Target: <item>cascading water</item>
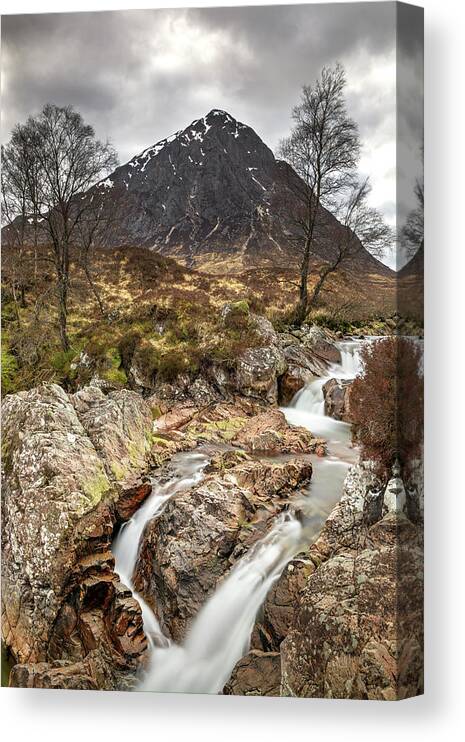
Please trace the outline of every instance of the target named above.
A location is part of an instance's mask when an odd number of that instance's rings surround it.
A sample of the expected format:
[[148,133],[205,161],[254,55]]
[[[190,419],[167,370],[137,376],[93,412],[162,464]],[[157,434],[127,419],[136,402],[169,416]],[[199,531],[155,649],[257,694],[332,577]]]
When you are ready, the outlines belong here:
[[[237,661],[247,653],[256,616],[272,585],[279,577],[288,562],[317,535],[325,519],[339,498],[348,466],[357,458],[350,444],[350,425],[324,416],[323,384],[330,378],[352,379],[360,370],[360,341],[345,341],[340,343],[341,363],[331,366],[326,377],[314,380],[296,395],[290,407],[282,409],[289,423],[303,426],[329,440],[329,455],[323,459],[313,457],[314,474],[310,487],[310,497],[304,495],[295,504],[304,515],[299,521],[289,512],[279,516],[270,532],[258,542],[239,560],[198,613],[182,646],[172,644],[163,636],[157,620],[150,609],[137,594],[143,611],[144,627],[151,643],[151,664],[140,684],[142,690],[169,692],[219,693],[222,689]],[[140,542],[146,523],[160,513],[169,498],[199,481],[209,459],[200,453],[180,454],[173,459],[174,472],[172,478],[155,488],[152,494],[128,523],[123,526],[113,545],[117,571],[128,585],[132,587],[132,576],[136,564]]]
[[[341,445],[346,449],[345,454],[349,455],[349,460],[354,459],[349,446],[351,436],[350,425],[325,416],[323,386],[330,378],[347,379],[352,379],[361,371],[360,350],[365,341],[348,340],[337,343],[341,354],[341,364],[332,364],[324,377],[319,377],[308,384],[296,394],[289,407],[282,409],[289,424],[306,427],[314,434],[326,438],[330,444],[334,444],[340,449]],[[338,458],[343,458],[341,450],[338,450]]]
[[286,564],[298,550],[302,542],[302,526],[290,513],[279,517],[271,531],[238,562],[197,615],[183,646],[172,645],[167,648],[153,649],[151,667],[142,683],[142,690],[165,692],[217,693],[222,690],[236,662],[247,653],[256,615],[272,585],[279,577]]
[[331,364],[324,377],[319,377],[312,381],[296,394],[289,407],[282,409],[289,423],[307,428],[315,435],[324,437],[328,440],[329,455],[324,458],[316,458],[313,462],[314,474],[312,478],[311,493],[312,499],[318,498],[326,504],[333,505],[339,500],[348,466],[356,461],[356,453],[351,443],[351,426],[347,423],[326,416],[324,412],[324,403],[323,386],[330,378],[353,379],[361,370],[360,351],[364,344],[378,338],[371,338],[364,340],[347,340],[337,343],[341,356],[341,364]]
[[166,482],[153,487],[151,494],[130,520],[123,524],[112,545],[112,552],[115,559],[115,569],[123,582],[131,588],[141,607],[145,632],[150,646],[159,645],[166,646],[169,642],[163,635],[156,617],[140,595],[134,591],[132,579],[137,560],[141,540],[146,524],[155,517],[160,514],[168,500],[177,493],[189,488],[202,479],[204,469],[208,463],[208,459],[205,455],[198,453],[187,453],[174,456],[171,463],[172,475]]

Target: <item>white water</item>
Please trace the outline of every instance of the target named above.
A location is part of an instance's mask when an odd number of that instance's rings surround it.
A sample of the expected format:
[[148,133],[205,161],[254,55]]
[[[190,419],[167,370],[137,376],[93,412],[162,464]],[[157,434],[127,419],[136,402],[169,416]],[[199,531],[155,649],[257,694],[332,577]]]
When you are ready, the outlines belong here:
[[[141,683],[141,690],[164,692],[217,693],[221,691],[237,661],[247,653],[256,616],[274,582],[279,578],[287,563],[316,537],[325,519],[340,497],[348,465],[356,460],[356,454],[350,443],[350,425],[324,416],[323,384],[330,378],[353,378],[360,370],[359,350],[362,342],[348,341],[340,344],[342,363],[331,366],[326,377],[315,380],[297,394],[289,407],[282,409],[289,423],[303,426],[328,440],[328,456],[324,458],[312,457],[314,472],[309,492],[294,503],[303,513],[302,524],[290,512],[279,516],[270,532],[250,549],[237,563],[198,613],[182,646],[170,643],[162,634],[156,618],[140,597],[145,629],[152,636],[150,666]],[[146,523],[161,512],[167,500],[177,492],[190,486],[200,479],[207,460],[203,455],[189,453],[177,455],[177,468],[172,479],[156,488],[150,497],[118,535],[113,547],[119,573],[129,586],[137,559],[140,540]]]
[[322,389],[325,383],[331,378],[346,379],[352,379],[361,371],[360,350],[364,341],[351,340],[338,343],[338,347],[341,353],[341,364],[332,364],[324,377],[320,377],[311,382],[296,394],[289,407],[282,409],[289,424],[302,426],[310,430],[314,435],[323,437],[327,439],[330,453],[335,454],[337,459],[353,461],[353,454],[350,447],[351,433],[350,424],[325,416],[324,411],[324,398]]
[[272,585],[302,543],[302,526],[295,518],[287,514],[279,517],[270,533],[254,546],[236,565],[199,612],[183,646],[172,645],[168,648],[153,649],[151,667],[142,684],[142,690],[165,692],[217,693],[221,691],[229,677],[236,662],[247,653],[256,615]]
[[138,556],[142,536],[147,523],[161,513],[167,501],[177,493],[189,488],[202,479],[203,470],[208,463],[208,459],[205,455],[197,453],[188,453],[174,456],[171,463],[172,475],[165,483],[153,485],[152,492],[130,520],[123,524],[112,545],[112,552],[115,559],[115,570],[119,575],[123,583],[130,587],[141,606],[145,632],[150,646],[159,645],[166,646],[170,642],[163,636],[158,622],[152,611],[139,594],[135,592],[132,580]]

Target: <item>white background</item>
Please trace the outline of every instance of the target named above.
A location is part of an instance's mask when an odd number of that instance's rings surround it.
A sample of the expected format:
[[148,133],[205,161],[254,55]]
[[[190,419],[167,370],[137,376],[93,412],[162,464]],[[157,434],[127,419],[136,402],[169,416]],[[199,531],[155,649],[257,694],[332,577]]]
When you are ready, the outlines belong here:
[[[427,210],[426,267],[427,495],[426,694],[421,698],[398,703],[219,697],[2,689],[0,695],[0,728],[5,735],[52,742],[131,738],[172,742],[179,739],[225,742],[243,740],[330,742],[337,740],[364,742],[448,740],[464,739],[465,675],[464,551],[462,545],[465,522],[464,371],[464,341],[465,247],[464,152],[465,130],[464,81],[464,0],[423,0],[425,9],[426,143],[425,161]],[[156,7],[156,3],[142,0],[48,1],[3,0],[2,13]],[[208,2],[171,2],[164,0],[161,6],[216,5]]]

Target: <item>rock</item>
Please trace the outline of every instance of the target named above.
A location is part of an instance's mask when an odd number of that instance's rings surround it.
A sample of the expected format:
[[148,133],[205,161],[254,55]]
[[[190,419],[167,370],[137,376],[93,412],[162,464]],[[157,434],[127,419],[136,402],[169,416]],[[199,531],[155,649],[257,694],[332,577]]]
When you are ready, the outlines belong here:
[[278,346],[280,345],[278,336],[271,322],[263,316],[252,313],[250,315],[250,321],[256,332],[265,344],[270,345]]
[[135,392],[124,389],[105,395],[97,387],[87,387],[70,397],[79,419],[104,465],[108,476],[116,481],[121,488],[133,485],[133,476],[146,469],[150,461],[152,421],[152,412],[145,400]]
[[[270,591],[263,606],[261,613],[257,619],[252,640],[252,646],[269,651],[279,651],[281,643],[289,632],[293,624],[295,611],[298,604],[299,594],[305,584],[309,569],[308,562],[297,558],[290,562]],[[314,568],[310,561],[310,568],[312,572]]]
[[280,654],[276,652],[263,652],[259,650],[253,650],[238,661],[234,668],[230,678],[223,690],[223,694],[228,695],[263,696],[280,696],[281,668]]
[[314,325],[301,335],[302,343],[329,366],[331,364],[341,364],[341,355],[331,336],[322,328]]
[[289,500],[311,477],[311,463],[301,460],[294,460],[279,464],[267,462],[241,460],[239,465],[208,474],[201,483],[190,490],[180,493],[170,500],[161,515],[149,523],[145,531],[135,574],[135,588],[154,609],[164,631],[178,642],[183,640],[191,620],[235,561],[271,528],[275,516],[288,506]]
[[295,347],[296,341],[296,337],[289,332],[281,332],[277,333],[279,345],[284,349],[289,346],[294,345]]
[[313,378],[325,372],[325,364],[310,353],[302,346],[292,344],[284,347],[284,356],[288,365],[286,371],[278,378],[279,403],[283,405],[288,405],[292,400],[296,393],[312,380]]
[[367,498],[372,497],[375,480],[368,469],[353,467],[349,472],[342,500],[333,511],[316,543],[307,552],[315,567],[304,574],[305,584],[298,596],[290,628],[280,646],[282,673],[281,694],[291,696],[392,700],[422,693],[422,620],[423,588],[421,531],[400,512],[390,512],[374,523],[367,522]]
[[233,470],[231,474],[237,484],[245,490],[245,496],[254,509],[260,502],[273,504],[276,497],[283,497],[310,480],[312,473],[312,465],[309,460],[295,458],[278,464],[265,461],[249,460],[240,462]]
[[212,454],[209,464],[205,468],[205,473],[222,472],[226,470],[234,468],[238,465],[251,460],[249,456],[242,450],[238,449],[230,449],[223,451],[217,451]]
[[152,481],[147,477],[141,478],[133,484],[134,485],[123,490],[122,494],[117,501],[115,507],[118,520],[123,521],[129,520],[144,501],[152,492]]
[[[137,488],[130,494],[124,489],[128,482],[134,483],[147,465],[151,415],[143,400],[125,389],[105,397],[97,387],[69,396],[58,385],[50,384],[9,396],[4,401],[2,411],[4,459],[2,517],[2,634],[5,644],[18,663],[80,662],[94,649],[100,648],[118,665],[133,675],[146,648],[140,608],[127,589],[120,585],[109,550],[118,504],[127,515],[132,509],[131,500],[143,498],[144,492]],[[113,464],[119,461],[125,476],[118,477]]]
[[115,688],[122,690],[131,690],[135,685],[136,680],[134,676],[129,677],[114,665],[110,657],[105,657],[101,650],[94,650],[87,655],[85,659],[77,662],[67,661],[46,662],[26,665],[16,665],[12,670],[9,683],[10,687],[30,688],[48,688],[80,690],[111,690]]
[[352,381],[333,378],[326,382],[322,387],[325,404],[325,414],[337,420],[352,423],[353,421],[350,408],[350,393],[352,385]]
[[262,398],[272,404],[277,404],[278,398],[278,389],[277,378],[286,371],[287,365],[283,351],[275,346],[249,348],[237,359],[235,380],[237,393],[247,396]]
[[313,437],[309,431],[301,427],[289,426],[283,413],[277,409],[273,409],[253,417],[246,421],[232,440],[235,445],[239,445],[249,451],[256,451],[270,453],[315,453],[317,448],[324,447],[323,439]]
[[228,559],[236,544],[241,526],[252,514],[251,508],[241,489],[233,482],[209,477],[196,487],[171,499],[161,515],[146,527],[135,572],[135,588],[155,610],[163,631],[179,642],[184,638],[188,623],[215,588],[218,581],[230,567]]
[[175,405],[164,414],[161,415],[154,423],[153,427],[155,433],[166,433],[174,430],[178,430],[184,426],[194,418],[198,413],[200,409],[191,402],[187,403],[180,403]]

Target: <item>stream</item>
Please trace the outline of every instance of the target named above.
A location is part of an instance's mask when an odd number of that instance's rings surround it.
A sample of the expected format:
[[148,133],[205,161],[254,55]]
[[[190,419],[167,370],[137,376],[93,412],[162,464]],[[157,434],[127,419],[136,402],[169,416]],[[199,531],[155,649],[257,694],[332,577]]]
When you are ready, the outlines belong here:
[[[288,422],[309,429],[313,434],[327,439],[328,455],[323,458],[312,456],[313,474],[310,486],[292,501],[303,515],[298,521],[290,511],[278,516],[270,532],[258,542],[238,561],[198,613],[182,646],[173,643],[163,635],[156,617],[139,594],[133,592],[141,605],[145,630],[150,644],[151,658],[150,667],[141,680],[139,689],[148,691],[194,693],[219,693],[229,678],[237,661],[247,653],[256,616],[274,582],[279,578],[287,563],[297,554],[309,546],[318,535],[327,517],[340,498],[348,467],[358,459],[357,452],[352,446],[350,425],[325,416],[322,386],[330,378],[353,379],[360,370],[359,351],[363,341],[347,340],[337,344],[341,352],[342,363],[331,365],[326,376],[315,379],[296,394],[289,407],[281,408]],[[115,570],[133,591],[132,577],[137,560],[140,542],[146,523],[159,515],[171,497],[201,481],[208,459],[206,455],[197,451],[178,454],[172,460],[170,477],[164,481],[154,481],[152,494],[117,534],[112,549],[116,563]]]

